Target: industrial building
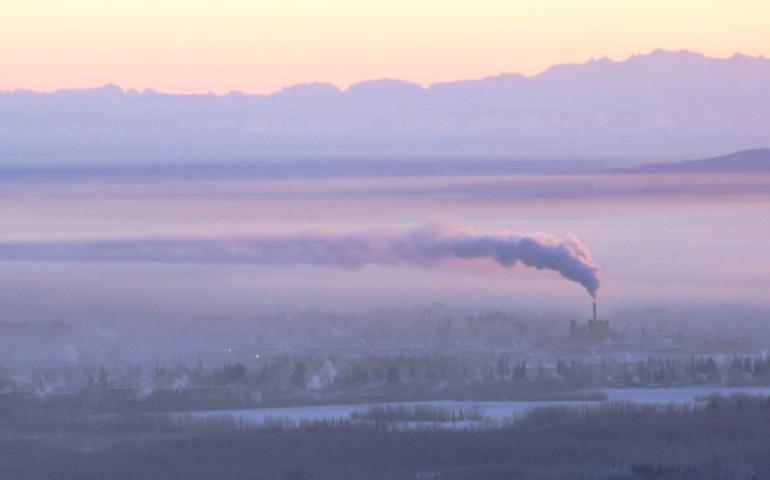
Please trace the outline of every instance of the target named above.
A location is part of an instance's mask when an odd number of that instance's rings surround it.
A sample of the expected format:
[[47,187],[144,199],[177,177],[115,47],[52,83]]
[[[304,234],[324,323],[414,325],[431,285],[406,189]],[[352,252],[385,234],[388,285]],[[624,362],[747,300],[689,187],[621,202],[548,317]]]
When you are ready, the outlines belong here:
[[593,317],[589,319],[586,325],[578,325],[578,323],[575,319],[570,321],[569,338],[575,340],[590,340],[595,341],[608,339],[612,337],[612,333],[610,327],[609,320],[598,320],[596,302],[593,302]]

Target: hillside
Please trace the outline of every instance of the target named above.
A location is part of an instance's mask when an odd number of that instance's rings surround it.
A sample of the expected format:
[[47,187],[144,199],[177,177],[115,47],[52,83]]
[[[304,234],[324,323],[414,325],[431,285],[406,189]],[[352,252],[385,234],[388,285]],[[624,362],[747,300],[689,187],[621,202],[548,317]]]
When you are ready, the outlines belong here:
[[715,157],[697,160],[665,163],[651,163],[632,168],[626,171],[636,173],[729,173],[752,172],[770,172],[770,148],[745,150]]

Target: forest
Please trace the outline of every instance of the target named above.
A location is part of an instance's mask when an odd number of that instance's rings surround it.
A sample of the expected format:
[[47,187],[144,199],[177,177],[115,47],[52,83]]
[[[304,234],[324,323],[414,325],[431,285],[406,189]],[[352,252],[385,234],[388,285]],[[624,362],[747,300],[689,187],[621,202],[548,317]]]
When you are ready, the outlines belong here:
[[97,480],[224,479],[328,480],[363,479],[562,479],[753,479],[770,477],[770,443],[765,439],[770,422],[770,398],[740,395],[728,397],[711,397],[699,403],[687,405],[648,405],[607,402],[592,408],[544,408],[495,429],[391,429],[387,422],[323,421],[294,424],[278,422],[254,425],[220,419],[198,419],[167,415],[127,414],[95,420],[91,417],[64,415],[57,422],[33,417],[4,419],[0,435],[0,478]]
[[8,408],[64,408],[93,413],[108,413],[250,408],[272,406],[435,400],[603,400],[605,389],[629,387],[744,386],[770,386],[770,360],[765,355],[745,356],[660,356],[637,360],[602,358],[597,361],[581,358],[542,360],[512,356],[505,353],[475,356],[434,354],[343,356],[330,354],[286,355],[256,359],[249,363],[234,362],[207,366],[202,362],[165,364],[156,362],[152,368],[133,363],[108,367],[101,365],[67,366],[34,371],[22,376],[0,369],[0,404]]

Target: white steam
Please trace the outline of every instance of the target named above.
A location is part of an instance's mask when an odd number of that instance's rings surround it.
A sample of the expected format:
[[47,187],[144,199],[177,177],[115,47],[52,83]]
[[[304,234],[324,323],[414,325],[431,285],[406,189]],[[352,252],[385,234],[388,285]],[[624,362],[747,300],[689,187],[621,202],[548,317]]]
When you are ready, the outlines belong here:
[[522,234],[512,233],[481,234],[471,230],[431,225],[406,232],[380,231],[342,234],[310,233],[212,238],[167,237],[163,238],[134,238],[101,240],[25,242],[0,242],[0,260],[23,261],[132,262],[189,263],[222,263],[268,265],[306,264],[351,269],[361,268],[369,264],[394,265],[434,268],[453,260],[485,260],[510,268],[518,263],[541,270],[551,270],[583,286],[593,298],[601,285],[601,273],[584,244],[575,235],[562,239],[543,233]]

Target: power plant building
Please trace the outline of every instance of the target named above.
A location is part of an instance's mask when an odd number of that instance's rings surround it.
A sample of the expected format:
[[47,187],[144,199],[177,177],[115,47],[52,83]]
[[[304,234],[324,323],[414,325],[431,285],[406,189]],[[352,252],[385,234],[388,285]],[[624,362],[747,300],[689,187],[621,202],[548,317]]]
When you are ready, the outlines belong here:
[[597,313],[596,304],[594,301],[593,306],[593,317],[589,319],[586,325],[578,325],[576,320],[570,320],[569,337],[570,339],[579,340],[604,340],[608,339],[613,335],[610,329],[609,320],[598,320]]

